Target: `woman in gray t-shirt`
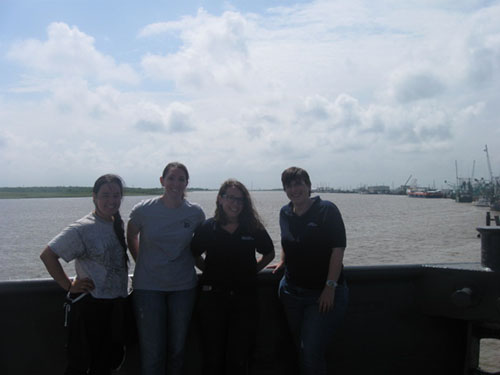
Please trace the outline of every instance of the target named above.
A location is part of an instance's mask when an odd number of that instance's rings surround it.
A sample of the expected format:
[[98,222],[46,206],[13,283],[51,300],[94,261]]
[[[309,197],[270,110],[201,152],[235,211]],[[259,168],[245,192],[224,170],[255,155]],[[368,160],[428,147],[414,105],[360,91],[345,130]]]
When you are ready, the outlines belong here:
[[[73,301],[71,308],[69,331],[67,374],[77,374],[90,373],[109,374],[121,364],[124,354],[123,348],[124,340],[123,326],[119,327],[114,323],[123,318],[128,281],[127,248],[125,241],[123,225],[119,210],[123,194],[123,184],[119,176],[109,174],[100,177],[94,184],[93,195],[95,210],[69,226],[50,241],[40,256],[50,274],[61,287],[68,292],[68,298]],[[75,260],[76,277],[73,281],[67,276],[61,265],[59,257],[68,262]]]
[[205,216],[200,206],[187,201],[184,197],[189,177],[187,169],[183,164],[175,162],[167,165],[160,179],[165,191],[162,196],[142,201],[132,209],[127,227],[127,238],[130,251],[136,262],[133,280],[133,298],[141,356],[142,375],[161,374],[180,375],[182,371],[185,342],[196,295],[196,276],[193,257],[190,251],[190,244],[194,230],[204,221]]

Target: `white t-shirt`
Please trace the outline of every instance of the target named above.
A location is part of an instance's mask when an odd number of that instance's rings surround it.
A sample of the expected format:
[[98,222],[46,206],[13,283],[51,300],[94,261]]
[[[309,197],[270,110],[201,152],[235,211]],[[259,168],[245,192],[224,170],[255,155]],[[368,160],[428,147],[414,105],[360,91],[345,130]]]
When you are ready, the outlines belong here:
[[197,281],[194,266],[194,259],[190,250],[190,244],[194,231],[204,220],[205,216],[200,206],[185,200],[181,206],[174,209],[166,207],[162,202],[160,196],[139,202],[132,210],[129,219],[139,230],[140,236],[139,249],[133,279],[133,288],[137,289],[161,291],[177,291],[190,289],[196,286]]
[[81,279],[87,277],[93,280],[95,287],[91,292],[92,297],[107,299],[127,296],[128,282],[127,263],[126,254],[113,229],[113,223],[102,219],[94,214],[90,213],[69,226],[50,241],[48,245],[56,254],[67,262],[75,260],[75,267],[77,278]]

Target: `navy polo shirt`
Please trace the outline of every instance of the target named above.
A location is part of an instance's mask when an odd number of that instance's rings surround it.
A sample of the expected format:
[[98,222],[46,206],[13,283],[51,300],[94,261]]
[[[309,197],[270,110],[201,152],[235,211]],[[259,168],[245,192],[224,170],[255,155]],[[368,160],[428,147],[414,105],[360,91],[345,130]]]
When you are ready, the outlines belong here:
[[[300,216],[296,215],[293,211],[293,206],[291,202],[283,207],[280,212],[281,243],[285,256],[285,276],[290,283],[296,286],[311,289],[322,289],[327,279],[330,258],[333,248],[339,247],[346,248],[346,236],[344,223],[341,215],[336,205],[329,201],[322,200],[318,197],[314,197],[312,205],[307,212]],[[343,283],[343,269],[337,282]]]
[[273,242],[265,229],[257,230],[251,232],[239,226],[234,233],[230,233],[221,228],[214,218],[209,218],[195,232],[191,245],[191,249],[194,256],[198,256],[205,253],[205,269],[201,278],[202,284],[234,290],[250,288],[254,288],[256,284],[257,264],[255,251],[264,255],[274,251]]

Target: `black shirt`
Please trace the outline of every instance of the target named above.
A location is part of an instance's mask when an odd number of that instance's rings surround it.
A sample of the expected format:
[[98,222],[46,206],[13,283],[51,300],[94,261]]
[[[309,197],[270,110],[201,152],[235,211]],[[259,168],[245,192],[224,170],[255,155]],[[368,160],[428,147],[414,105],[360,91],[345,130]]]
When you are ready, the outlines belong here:
[[238,227],[234,233],[230,233],[221,228],[214,218],[209,218],[195,232],[191,245],[191,249],[194,256],[198,256],[205,253],[205,269],[201,278],[202,285],[238,290],[236,289],[254,288],[256,284],[257,264],[255,252],[265,255],[274,250],[273,242],[265,229],[258,230],[251,232],[242,228]]
[[[291,202],[283,207],[280,212],[281,243],[285,254],[285,276],[289,282],[299,287],[314,289],[322,289],[327,279],[329,265],[332,249],[337,247],[346,248],[346,240],[345,226],[340,213],[336,205],[329,201],[324,201],[314,196],[312,205],[307,212],[300,216],[296,215],[293,211],[293,206]],[[337,282],[343,283],[343,270]]]

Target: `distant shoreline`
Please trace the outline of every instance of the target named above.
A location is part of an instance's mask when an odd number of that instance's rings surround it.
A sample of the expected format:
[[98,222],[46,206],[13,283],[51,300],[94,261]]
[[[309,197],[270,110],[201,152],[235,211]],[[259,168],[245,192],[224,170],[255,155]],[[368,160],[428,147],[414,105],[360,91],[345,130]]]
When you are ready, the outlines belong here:
[[[88,197],[92,197],[92,187],[64,186],[58,186],[54,187],[0,187],[0,199],[19,199],[42,198],[67,198]],[[140,196],[159,195],[163,194],[164,188],[142,188],[124,187],[124,196]],[[218,189],[198,188],[188,188],[187,192],[200,191],[218,191]],[[279,188],[274,189],[262,189],[268,191],[283,190]]]
[[[11,199],[34,198],[64,198],[87,197],[92,197],[92,187],[62,186],[58,186],[56,187],[0,187],[0,199]],[[163,194],[163,188],[138,188],[124,187],[124,196],[159,195]],[[191,188],[187,191],[209,191],[213,189]]]

